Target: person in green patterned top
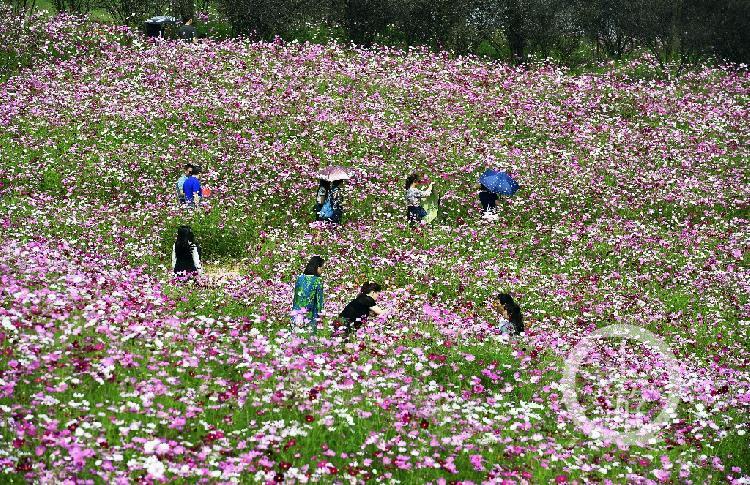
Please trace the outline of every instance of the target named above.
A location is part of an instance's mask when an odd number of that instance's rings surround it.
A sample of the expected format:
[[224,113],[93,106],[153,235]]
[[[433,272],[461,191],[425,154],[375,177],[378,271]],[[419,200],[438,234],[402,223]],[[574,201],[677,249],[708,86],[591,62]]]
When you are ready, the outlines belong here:
[[308,262],[303,274],[298,276],[295,284],[292,311],[294,323],[300,326],[304,325],[311,329],[312,334],[316,334],[318,317],[324,306],[323,285],[321,276],[324,260],[319,256],[313,256]]

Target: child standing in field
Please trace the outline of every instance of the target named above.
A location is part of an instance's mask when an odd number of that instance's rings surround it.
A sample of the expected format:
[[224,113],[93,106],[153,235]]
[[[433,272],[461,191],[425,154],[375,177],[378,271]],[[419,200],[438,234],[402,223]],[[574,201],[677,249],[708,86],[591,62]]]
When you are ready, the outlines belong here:
[[189,226],[179,226],[177,233],[177,237],[172,249],[172,267],[175,274],[187,276],[194,276],[202,273],[202,267],[200,257],[200,247],[195,243],[193,232]]
[[347,338],[352,331],[356,331],[363,325],[370,314],[377,316],[381,315],[385,312],[377,304],[376,300],[382,288],[378,283],[372,283],[368,282],[363,285],[358,296],[345,306],[339,317],[344,324],[344,334]]
[[309,261],[303,273],[298,276],[295,284],[292,309],[294,323],[308,327],[313,335],[317,332],[318,317],[324,306],[323,283],[321,278],[324,261],[320,256],[313,256]]
[[423,206],[423,200],[431,195],[433,186],[432,182],[425,191],[414,186],[423,179],[422,173],[414,173],[407,178],[405,183],[407,207],[407,218],[412,227],[422,220],[427,216],[427,212]]

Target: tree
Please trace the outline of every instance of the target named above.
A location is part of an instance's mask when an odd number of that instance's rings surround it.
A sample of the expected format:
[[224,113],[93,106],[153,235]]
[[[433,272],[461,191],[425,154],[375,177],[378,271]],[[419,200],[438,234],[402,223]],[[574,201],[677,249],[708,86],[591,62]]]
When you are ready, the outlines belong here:
[[163,15],[168,13],[168,4],[161,0],[102,0],[101,6],[119,23],[127,24],[143,20],[153,15]]
[[466,43],[465,37],[470,36],[470,30],[466,29],[468,19],[478,2],[470,0],[459,2],[451,0],[405,0],[399,3],[396,12],[396,24],[403,33],[409,44],[426,44],[444,48],[456,48]]
[[284,36],[294,30],[295,26],[313,17],[318,20],[324,17],[327,7],[320,8],[318,3],[313,0],[218,0],[218,7],[221,13],[225,15],[230,22],[235,35],[248,35],[268,40],[272,39],[275,35]]
[[516,64],[525,63],[526,55],[531,48],[546,57],[556,41],[573,30],[575,24],[571,19],[572,11],[565,0],[485,0],[479,5],[474,17],[483,32],[485,38],[491,41],[496,38],[496,32],[501,31],[510,51],[510,61]]
[[633,23],[634,15],[631,0],[581,0],[575,4],[575,20],[580,28],[589,40],[596,48],[597,52],[603,54],[609,58],[620,59],[633,49],[635,42]]
[[344,27],[350,40],[359,45],[368,46],[373,44],[378,34],[383,34],[396,18],[396,6],[399,0],[334,0],[331,5],[330,20],[339,24]]
[[[36,8],[36,0],[12,0],[7,2],[11,11],[12,15],[9,15],[19,20],[25,17],[32,15]],[[0,1],[0,12],[6,8],[4,3]]]
[[704,45],[706,52],[728,61],[750,63],[750,2],[746,0],[696,0],[690,3],[686,13],[685,26],[685,41],[691,52],[696,51],[699,45]]
[[193,19],[195,15],[195,7],[194,0],[173,0],[172,7],[172,11],[178,19]]

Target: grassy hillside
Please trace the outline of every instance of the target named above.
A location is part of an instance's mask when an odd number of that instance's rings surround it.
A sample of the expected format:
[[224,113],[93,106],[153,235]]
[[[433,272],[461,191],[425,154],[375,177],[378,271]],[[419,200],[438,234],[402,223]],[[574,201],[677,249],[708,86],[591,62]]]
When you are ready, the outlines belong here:
[[[8,78],[0,88],[0,458],[4,481],[60,482],[68,478],[101,482],[433,482],[716,482],[748,477],[748,311],[748,169],[750,76],[742,70],[704,68],[670,82],[652,80],[650,59],[577,76],[551,65],[522,69],[418,51],[351,50],[335,45],[228,42],[198,44],[150,43],[123,29],[101,26],[93,49],[70,37],[76,28],[60,28],[56,45],[76,47],[55,61],[39,54],[32,67]],[[570,350],[592,331],[616,323],[643,326],[667,344],[679,364],[669,375],[665,356],[636,342],[613,339],[589,354],[576,381],[577,397],[592,425],[581,427],[564,402],[561,382]],[[293,280],[314,253],[326,258],[323,330],[314,338],[289,323]],[[349,343],[331,333],[331,322],[366,279],[384,283],[381,302],[391,313],[370,323]],[[316,171],[330,163],[351,167],[342,226],[311,222]],[[404,178],[414,169],[426,172],[443,195],[443,214],[435,224],[414,230],[405,225]],[[170,280],[169,251],[179,224],[193,225],[210,274],[197,286]],[[479,218],[477,175],[488,167],[510,171],[523,186],[494,224]],[[185,162],[199,163],[212,196],[194,213],[177,206],[173,187]],[[515,339],[500,335],[490,301],[500,291],[510,291],[522,306],[528,331]],[[600,425],[621,433],[646,428],[673,394],[678,406],[648,444],[628,445],[598,431]]]

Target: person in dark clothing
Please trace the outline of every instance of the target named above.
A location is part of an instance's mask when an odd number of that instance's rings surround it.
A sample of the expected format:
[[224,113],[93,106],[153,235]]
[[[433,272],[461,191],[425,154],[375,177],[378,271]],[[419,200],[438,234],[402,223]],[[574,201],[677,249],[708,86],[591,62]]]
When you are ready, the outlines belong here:
[[348,337],[351,332],[359,329],[370,314],[377,316],[383,314],[385,311],[378,306],[376,300],[382,288],[378,283],[372,283],[368,282],[363,285],[358,296],[346,305],[339,317],[343,324],[344,328],[344,335]]
[[499,312],[503,318],[503,322],[501,324],[501,332],[505,334],[516,335],[523,333],[525,329],[522,315],[520,307],[513,299],[511,295],[507,293],[502,293],[497,296],[497,301],[499,304]]
[[178,31],[178,35],[180,39],[190,43],[196,43],[198,38],[196,28],[192,24],[194,20],[190,17],[183,17],[183,24]]
[[202,272],[202,267],[200,259],[200,249],[194,240],[194,236],[189,226],[179,226],[177,233],[177,237],[172,250],[172,266],[175,274],[186,275],[193,276]]
[[498,194],[492,192],[486,187],[482,184],[480,184],[479,198],[482,209],[484,213],[494,213],[496,210],[496,205],[498,198]]
[[324,221],[339,224],[343,213],[341,191],[342,180],[331,182],[320,178],[319,187],[316,196],[315,212],[317,221]]

